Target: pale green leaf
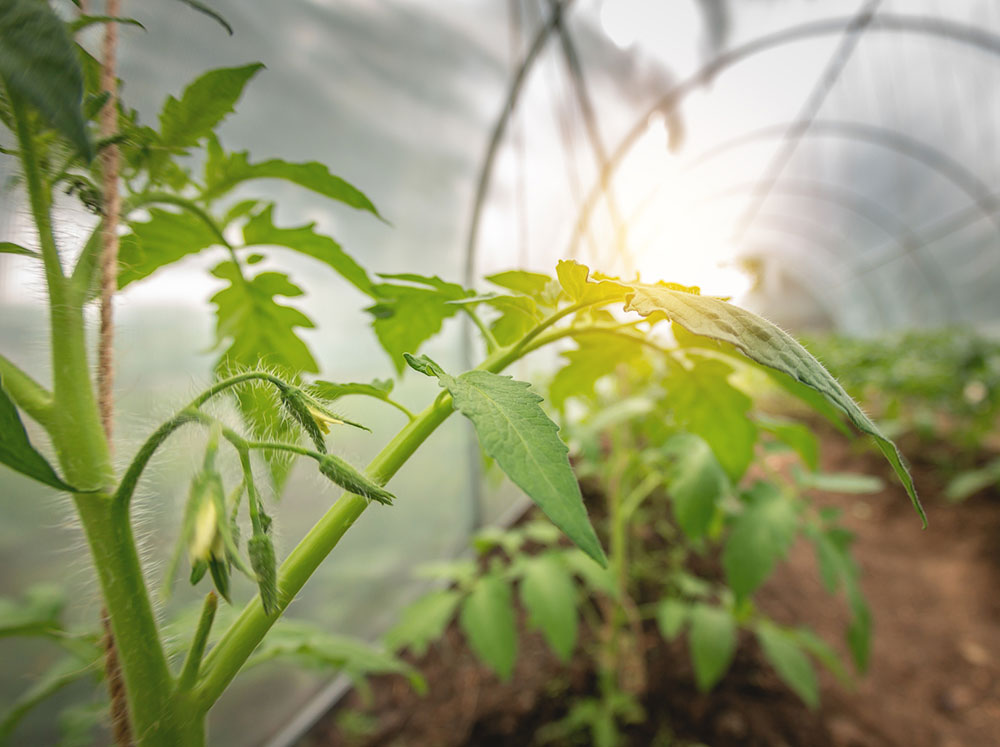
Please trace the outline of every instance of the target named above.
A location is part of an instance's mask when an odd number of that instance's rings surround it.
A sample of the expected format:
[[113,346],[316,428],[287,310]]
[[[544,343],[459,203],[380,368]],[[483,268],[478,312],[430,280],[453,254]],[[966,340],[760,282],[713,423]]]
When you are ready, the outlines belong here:
[[201,198],[211,202],[243,182],[258,179],[280,179],[296,184],[323,196],[343,203],[355,209],[367,211],[380,218],[380,214],[366,195],[345,180],[331,173],[328,167],[318,162],[292,163],[277,158],[251,164],[248,151],[225,154],[218,151],[206,164],[205,183]]
[[496,296],[488,299],[487,303],[495,309],[500,312],[500,316],[493,321],[490,326],[491,332],[500,345],[506,345],[514,343],[536,326],[541,319],[535,299],[525,296]]
[[443,372],[434,372],[443,387],[452,395],[456,409],[472,421],[484,451],[497,462],[504,471],[572,541],[599,563],[606,564],[606,558],[587,515],[578,483],[568,460],[568,449],[558,436],[558,426],[552,422],[539,405],[542,398],[530,390],[530,384],[481,370],[473,370],[454,378]]
[[557,276],[562,288],[573,303],[605,303],[617,300],[624,300],[625,296],[631,291],[630,287],[621,284],[610,280],[602,280],[596,281],[589,279],[589,268],[573,260],[560,260],[557,264]]
[[44,635],[49,632],[59,634],[62,630],[60,618],[66,604],[66,594],[61,588],[47,584],[29,587],[20,600],[0,596],[0,638],[4,637],[28,635]]
[[911,477],[896,446],[887,439],[825,368],[793,338],[775,325],[745,310],[714,298],[691,294],[656,286],[635,286],[635,291],[626,301],[626,310],[634,310],[644,315],[660,311],[691,332],[734,345],[750,358],[763,365],[788,374],[799,382],[821,393],[844,413],[858,429],[874,437],[877,446],[893,467],[925,525],[926,516],[920,503]]
[[747,504],[743,512],[735,520],[723,553],[723,565],[729,585],[737,599],[743,599],[753,593],[770,575],[779,559],[785,556],[795,536],[798,518],[797,507],[771,483],[757,483],[747,494]]
[[374,295],[374,287],[365,270],[331,238],[316,232],[313,223],[293,228],[279,228],[273,224],[273,205],[268,205],[263,211],[251,217],[243,228],[244,241],[247,246],[274,245],[286,247],[325,263],[331,267],[345,279],[365,294]]
[[233,109],[250,79],[264,66],[259,62],[239,67],[217,69],[206,72],[186,87],[180,99],[169,96],[165,102],[160,115],[160,137],[162,147],[172,151],[192,146],[212,132],[215,128]]
[[3,241],[5,242],[0,242],[0,253],[14,254],[38,258],[42,255],[35,251],[11,242]]
[[548,644],[564,662],[569,660],[577,642],[578,626],[576,603],[576,590],[571,573],[556,554],[546,553],[525,561],[520,590],[522,602],[527,612],[530,624],[540,628]]
[[376,379],[369,383],[339,383],[322,380],[318,380],[309,385],[309,391],[323,399],[332,401],[344,396],[355,395],[367,396],[385,401],[393,390],[393,379]]
[[649,364],[644,361],[640,343],[626,336],[610,334],[593,334],[579,340],[577,349],[561,352],[567,363],[556,372],[549,387],[549,399],[553,406],[561,411],[570,397],[592,398],[598,380],[615,372],[621,366],[631,366],[634,374],[640,376],[649,371]]
[[799,482],[805,487],[828,492],[851,494],[872,494],[881,492],[885,487],[879,477],[853,473],[834,473],[812,472],[799,475]]
[[787,631],[772,624],[763,623],[758,625],[755,631],[764,654],[780,677],[812,710],[819,705],[819,685],[814,667],[802,647],[794,631]]
[[704,535],[714,515],[718,501],[728,492],[729,484],[726,475],[708,444],[700,437],[690,434],[678,434],[665,445],[666,452],[676,455],[675,463],[669,473],[667,487],[674,506],[674,514],[679,526],[689,538],[696,539]]
[[89,161],[95,151],[88,135],[82,108],[83,96],[83,76],[75,46],[62,20],[53,12],[48,3],[37,0],[5,0],[0,6],[0,75],[8,91],[29,103],[40,112],[46,122],[64,137]]
[[503,680],[509,679],[512,673],[517,653],[517,630],[511,589],[507,581],[500,574],[490,574],[481,578],[464,601],[460,615],[460,625],[473,651]]
[[408,606],[402,611],[399,621],[384,635],[384,642],[390,650],[410,649],[416,656],[423,656],[431,643],[439,639],[443,634],[454,614],[461,599],[461,594],[455,589],[444,589],[429,593]]
[[956,475],[947,485],[944,494],[947,500],[954,503],[963,501],[972,495],[989,486],[1000,483],[1000,458],[979,469],[963,471]]
[[101,651],[95,646],[92,651],[93,656],[87,659],[72,655],[58,659],[49,669],[9,706],[0,721],[0,743],[6,744],[12,733],[19,723],[32,709],[64,688],[87,676],[99,677],[101,673]]
[[59,490],[70,492],[84,492],[64,482],[47,461],[31,444],[16,407],[4,388],[2,378],[0,376],[0,463],[37,481]]
[[694,604],[690,610],[689,644],[698,688],[704,692],[710,690],[721,678],[729,667],[735,653],[737,638],[737,626],[731,614],[726,610],[718,607],[702,604]]

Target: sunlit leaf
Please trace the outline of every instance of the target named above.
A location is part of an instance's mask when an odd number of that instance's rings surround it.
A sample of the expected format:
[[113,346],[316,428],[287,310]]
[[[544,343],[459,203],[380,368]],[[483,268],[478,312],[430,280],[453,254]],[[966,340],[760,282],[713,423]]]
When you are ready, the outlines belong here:
[[551,280],[548,275],[521,270],[504,271],[484,278],[489,282],[500,287],[535,298],[540,298]]
[[518,340],[534,327],[541,319],[537,304],[532,298],[525,296],[498,296],[490,298],[487,303],[501,314],[490,326],[491,332],[500,345],[508,345]]
[[630,293],[632,288],[610,280],[596,280],[589,279],[589,268],[572,260],[562,260],[557,263],[557,276],[561,286],[572,302],[577,303],[591,303],[610,302],[616,300],[624,300],[625,296]]
[[610,334],[594,334],[580,338],[577,349],[562,352],[566,364],[556,372],[549,387],[549,398],[553,406],[561,411],[570,397],[593,397],[595,384],[598,380],[615,372],[621,366],[631,366],[634,374],[640,377],[651,368],[642,358],[643,350],[639,343],[625,336]]
[[87,131],[82,109],[83,93],[83,77],[75,46],[61,19],[53,12],[48,3],[35,0],[5,0],[0,6],[0,74],[9,92],[23,99],[40,112],[48,124],[60,133],[89,161],[95,153]]
[[792,337],[773,324],[745,310],[714,298],[690,294],[656,286],[636,286],[625,307],[646,315],[660,310],[691,332],[734,345],[750,358],[761,364],[788,374],[799,382],[823,394],[828,400],[841,409],[858,429],[874,437],[877,446],[893,467],[925,525],[926,516],[920,503],[911,477],[896,446],[887,439],[822,365]]

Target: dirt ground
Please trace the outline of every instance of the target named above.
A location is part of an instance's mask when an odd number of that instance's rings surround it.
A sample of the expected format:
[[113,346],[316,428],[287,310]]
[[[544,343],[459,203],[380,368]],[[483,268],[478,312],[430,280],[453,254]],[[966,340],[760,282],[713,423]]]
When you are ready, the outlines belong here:
[[[847,525],[858,534],[854,554],[863,569],[863,586],[874,613],[875,627],[870,671],[850,692],[828,675],[822,677],[822,705],[811,712],[776,678],[751,640],[742,643],[731,671],[708,696],[697,693],[684,643],[667,645],[650,629],[644,643],[651,684],[643,699],[648,721],[629,732],[629,745],[692,744],[785,747],[992,747],[1000,744],[1000,516],[1000,494],[995,489],[953,507],[938,497],[944,485],[935,466],[921,460],[920,446],[906,447],[931,525],[924,531],[904,494],[887,473],[879,457],[835,435],[824,439],[823,458],[825,470],[886,474],[887,490],[874,496],[816,495],[819,504],[843,507]],[[593,678],[582,656],[567,667],[559,664],[537,635],[522,632],[521,651],[513,679],[504,685],[479,665],[453,629],[417,663],[428,679],[431,694],[417,698],[399,677],[374,680],[374,708],[362,708],[355,694],[316,726],[301,745],[385,745],[419,747],[530,745],[537,728],[564,715],[568,698],[594,690]],[[788,560],[758,594],[759,604],[782,623],[808,623],[829,641],[840,644],[847,613],[842,600],[831,598],[821,586],[810,546],[794,546]],[[357,722],[358,711],[367,715],[362,735],[337,726]]]

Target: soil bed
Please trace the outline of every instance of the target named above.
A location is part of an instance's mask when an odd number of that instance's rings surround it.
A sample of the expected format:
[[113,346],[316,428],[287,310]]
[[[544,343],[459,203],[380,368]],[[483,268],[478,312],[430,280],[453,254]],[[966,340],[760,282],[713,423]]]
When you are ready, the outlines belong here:
[[[870,671],[851,692],[823,673],[821,708],[812,712],[779,681],[751,640],[743,640],[731,670],[709,695],[697,693],[685,642],[668,645],[650,628],[644,638],[650,684],[642,697],[648,720],[630,731],[628,745],[703,743],[714,747],[766,745],[770,747],[992,747],[1000,742],[1000,577],[1000,492],[993,489],[954,506],[940,498],[944,483],[933,463],[921,461],[921,444],[905,445],[931,524],[923,531],[903,492],[886,472],[881,458],[833,434],[823,439],[823,469],[885,475],[886,488],[880,495],[856,496],[816,493],[817,504],[844,508],[846,523],[857,535],[854,553],[863,570],[863,585],[876,621]],[[530,745],[538,728],[563,716],[572,697],[594,693],[594,680],[586,659],[580,655],[567,666],[560,664],[538,636],[521,628],[520,653],[513,679],[505,684],[479,665],[454,628],[415,663],[427,678],[430,693],[420,698],[398,677],[374,678],[372,707],[363,707],[355,692],[316,725],[301,743],[303,747],[323,745],[435,747]],[[840,646],[847,613],[842,601],[832,599],[821,586],[811,548],[800,542],[757,597],[761,606],[783,624],[808,624],[830,642]],[[345,713],[370,715],[363,735],[347,733]]]

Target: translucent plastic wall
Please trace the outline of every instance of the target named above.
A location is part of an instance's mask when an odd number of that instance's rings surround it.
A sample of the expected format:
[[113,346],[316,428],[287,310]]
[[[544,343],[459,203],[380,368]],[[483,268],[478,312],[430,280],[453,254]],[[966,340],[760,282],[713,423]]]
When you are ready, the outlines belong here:
[[[575,257],[602,271],[687,283],[742,300],[787,326],[833,328],[866,335],[889,328],[965,323],[994,330],[998,321],[1000,50],[1000,6],[989,0],[809,0],[579,0],[561,5],[537,0],[297,0],[279,3],[212,2],[235,29],[234,37],[178,2],[124,3],[149,31],[124,28],[121,68],[127,101],[153,120],[163,99],[206,69],[260,60],[266,64],[221,132],[226,147],[264,157],[322,161],[366,192],[390,222],[385,224],[274,184],[280,219],[292,224],[314,221],[371,271],[424,273],[462,282],[517,265],[548,272],[559,257]],[[477,457],[460,422],[449,422],[396,480],[407,496],[390,510],[370,511],[325,564],[292,611],[338,631],[374,637],[405,600],[414,564],[458,552],[475,522],[495,519],[517,500],[516,490],[481,485]],[[213,321],[207,301],[217,284],[207,271],[221,256],[207,251],[128,289],[118,301],[119,456],[125,460],[145,433],[210,376]],[[0,593],[14,594],[39,580],[59,578],[74,589],[76,619],[97,620],[97,595],[76,529],[64,520],[66,506],[5,470],[0,533]],[[327,379],[349,381],[391,375],[391,364],[368,332],[364,298],[339,279],[291,256],[274,254],[270,261],[308,289],[302,306],[321,328],[306,335]],[[220,705],[212,744],[262,744],[293,719],[329,676],[275,668],[248,674]],[[46,377],[41,280],[26,261],[0,254],[0,342],[11,358]],[[159,461],[141,499],[140,522],[150,557],[164,557],[177,531],[185,478],[200,455],[194,440],[179,443]],[[328,505],[332,495],[314,478],[295,474],[277,510],[281,552],[290,548]],[[354,406],[375,435],[345,440],[337,448],[353,462],[363,464],[399,426],[398,414]],[[10,700],[25,684],[13,674],[43,666],[46,653],[0,648],[2,697]],[[16,188],[4,193],[0,240],[30,241]],[[462,330],[454,323],[427,350],[445,363],[463,361]],[[401,383],[400,398],[416,405],[435,388],[412,374]],[[31,723],[38,744],[50,740],[51,717],[43,711]],[[194,598],[182,591],[162,612],[167,619]]]

